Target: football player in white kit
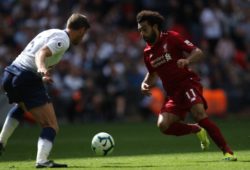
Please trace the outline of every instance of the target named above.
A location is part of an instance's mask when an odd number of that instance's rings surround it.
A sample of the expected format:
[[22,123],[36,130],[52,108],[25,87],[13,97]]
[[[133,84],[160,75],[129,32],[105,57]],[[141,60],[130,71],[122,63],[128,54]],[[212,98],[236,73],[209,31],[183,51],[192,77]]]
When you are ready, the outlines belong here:
[[65,30],[57,29],[52,29],[46,30],[40,33],[34,38],[11,64],[5,68],[2,84],[10,103],[17,103],[9,112],[7,116],[0,135],[0,155],[3,152],[9,138],[17,127],[23,116],[24,112],[28,112],[32,113],[38,123],[41,125],[42,129],[38,140],[37,147],[36,168],[57,167],[67,167],[67,164],[58,164],[48,159],[53,143],[55,136],[59,129],[56,116],[54,109],[44,85],[44,83],[52,83],[53,81],[49,69],[60,61],[65,51],[69,48],[70,44],[76,45],[80,42],[86,33],[90,26],[87,17],[78,13],[74,13],[68,18],[66,28]]

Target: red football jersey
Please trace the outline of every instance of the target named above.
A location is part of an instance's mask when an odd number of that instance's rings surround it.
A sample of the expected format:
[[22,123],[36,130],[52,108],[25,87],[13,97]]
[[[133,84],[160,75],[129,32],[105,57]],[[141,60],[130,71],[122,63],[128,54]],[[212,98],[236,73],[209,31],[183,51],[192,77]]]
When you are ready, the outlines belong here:
[[151,46],[147,44],[144,50],[144,61],[149,72],[149,73],[156,72],[162,81],[163,86],[169,96],[171,96],[180,88],[181,84],[184,80],[192,78],[198,80],[199,78],[192,70],[186,67],[184,68],[179,68],[177,65],[177,61],[182,58],[185,58],[183,53],[185,52],[189,53],[196,48],[190,41],[183,39],[177,32],[169,31],[165,33],[161,33],[160,37],[155,44]]

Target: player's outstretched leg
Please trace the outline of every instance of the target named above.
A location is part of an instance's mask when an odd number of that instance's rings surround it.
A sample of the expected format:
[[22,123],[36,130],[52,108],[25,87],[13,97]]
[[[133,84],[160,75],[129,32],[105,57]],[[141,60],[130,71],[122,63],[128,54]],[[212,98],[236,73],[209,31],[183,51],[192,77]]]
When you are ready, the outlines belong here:
[[56,117],[52,103],[47,103],[43,105],[33,108],[29,110],[34,116],[42,128],[42,130],[39,137],[37,145],[37,154],[35,167],[37,168],[56,167],[65,167],[68,165],[62,164],[58,164],[51,161],[48,158],[53,146],[53,143],[59,128],[58,126]]
[[223,160],[228,161],[236,161],[237,159],[230,147],[227,145],[226,141],[223,136],[220,130],[216,125],[216,124],[212,122],[212,121],[207,118],[205,118],[199,121],[199,125],[205,129],[206,129],[209,135],[220,149],[223,151],[224,156]]
[[204,151],[209,149],[210,142],[208,137],[207,134],[206,130],[204,128],[200,128],[202,129],[198,132],[196,134],[201,143],[201,149]]
[[187,124],[180,122],[176,122],[172,124],[166,129],[165,130],[161,130],[164,134],[178,136],[182,136],[194,133],[198,133],[196,132],[200,131],[200,127],[196,124]]
[[161,131],[163,133],[167,135],[181,136],[190,134],[199,132],[200,130],[200,126],[197,124],[188,124],[181,122],[180,123],[180,119],[177,115],[170,113],[164,112],[160,114],[159,114],[158,118],[157,125]]
[[193,115],[193,116],[200,126],[205,129],[211,138],[215,143],[222,151],[224,155],[224,156],[223,160],[230,161],[236,161],[237,159],[230,147],[228,145],[225,139],[220,130],[214,122],[209,119],[205,111],[203,104],[195,104],[197,105],[193,105],[191,111]]
[[38,146],[36,162],[36,168],[47,168],[45,167],[53,168],[57,167],[58,168],[63,167],[67,167],[67,165],[65,164],[59,164],[54,162],[50,160],[48,160],[48,157],[52,148],[54,139],[56,135],[56,131],[53,128],[49,127],[45,127],[47,128],[43,128],[38,141]]
[[17,105],[16,105],[12,107],[7,116],[2,129],[0,135],[0,155],[2,155],[4,151],[4,149],[10,136],[12,135],[14,131],[17,127],[22,119],[24,111]]
[[56,132],[53,128],[49,127],[45,127],[47,128],[43,128],[40,136],[38,140],[37,147],[36,167],[37,168],[64,168],[68,166],[65,164],[60,164],[53,162],[55,161],[49,160],[48,161],[48,157],[52,148],[54,139],[55,139],[56,133]]

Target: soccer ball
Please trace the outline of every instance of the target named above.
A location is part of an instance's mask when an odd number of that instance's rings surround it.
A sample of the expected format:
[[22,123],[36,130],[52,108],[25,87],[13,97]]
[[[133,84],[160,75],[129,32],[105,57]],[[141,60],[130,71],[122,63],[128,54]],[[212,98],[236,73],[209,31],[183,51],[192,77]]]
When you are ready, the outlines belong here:
[[95,154],[99,156],[105,156],[111,154],[113,152],[115,144],[114,141],[113,137],[109,134],[105,132],[99,132],[101,133],[97,133],[93,138],[91,143],[91,147]]

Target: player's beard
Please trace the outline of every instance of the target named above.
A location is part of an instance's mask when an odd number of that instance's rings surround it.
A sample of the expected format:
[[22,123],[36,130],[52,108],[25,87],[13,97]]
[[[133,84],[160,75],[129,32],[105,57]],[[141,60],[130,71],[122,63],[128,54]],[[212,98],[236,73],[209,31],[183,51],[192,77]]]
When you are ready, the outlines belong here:
[[81,40],[77,40],[79,39],[75,40],[71,43],[74,45],[78,45],[79,44]]
[[144,40],[149,44],[154,44],[156,40],[157,36],[156,32],[154,31],[153,30],[151,35],[147,37],[143,37]]

